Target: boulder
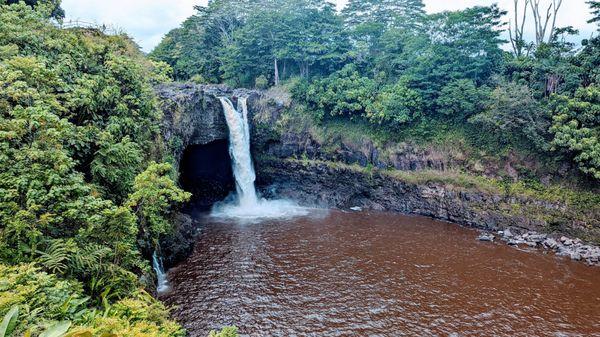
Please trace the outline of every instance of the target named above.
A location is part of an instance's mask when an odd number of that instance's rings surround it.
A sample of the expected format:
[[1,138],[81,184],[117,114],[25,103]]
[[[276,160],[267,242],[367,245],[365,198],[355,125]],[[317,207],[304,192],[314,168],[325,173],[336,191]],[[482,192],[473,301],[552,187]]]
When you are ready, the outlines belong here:
[[543,241],[543,246],[549,249],[555,250],[554,249],[558,248],[559,244],[556,240],[551,238],[547,238],[547,239]]
[[483,233],[477,238],[479,241],[490,242],[494,241],[495,237],[494,235],[487,233]]

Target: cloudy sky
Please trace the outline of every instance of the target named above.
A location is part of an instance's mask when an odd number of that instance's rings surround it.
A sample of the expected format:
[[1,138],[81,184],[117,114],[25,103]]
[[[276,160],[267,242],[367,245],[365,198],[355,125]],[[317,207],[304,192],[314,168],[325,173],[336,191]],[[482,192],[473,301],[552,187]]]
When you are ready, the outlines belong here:
[[[159,43],[163,35],[172,29],[178,27],[183,20],[194,13],[193,6],[200,4],[205,5],[208,0],[63,0],[63,7],[66,11],[68,20],[80,20],[88,22],[102,24],[128,32],[140,45],[147,53]],[[566,26],[570,25],[580,30],[582,38],[587,38],[596,30],[596,26],[585,23],[590,19],[589,9],[584,0],[565,0],[563,6],[558,26]],[[455,10],[477,5],[489,5],[497,2],[503,9],[511,10],[513,0],[424,0],[428,12],[432,13],[447,10]],[[346,0],[334,0],[340,10],[345,4]]]

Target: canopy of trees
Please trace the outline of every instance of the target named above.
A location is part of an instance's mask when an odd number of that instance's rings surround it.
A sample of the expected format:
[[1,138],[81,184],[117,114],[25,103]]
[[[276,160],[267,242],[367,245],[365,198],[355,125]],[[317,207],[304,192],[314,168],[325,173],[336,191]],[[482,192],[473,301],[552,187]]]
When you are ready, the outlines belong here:
[[[485,138],[495,138],[497,146],[523,148],[541,155],[569,160],[587,174],[597,176],[599,153],[591,150],[590,139],[598,139],[597,125],[582,130],[587,137],[566,132],[562,121],[565,115],[582,114],[584,109],[568,109],[568,100],[579,101],[590,86],[598,85],[600,78],[600,38],[583,41],[582,49],[568,42],[567,37],[578,32],[571,27],[557,27],[556,22],[562,7],[569,5],[560,0],[514,0],[515,16],[510,18],[495,5],[427,15],[422,0],[351,0],[339,14],[325,0],[262,0],[256,1],[214,0],[174,31],[170,32],[152,53],[151,58],[169,63],[174,68],[176,79],[230,84],[236,86],[254,86],[262,88],[282,82],[293,83],[293,93],[299,102],[304,102],[317,120],[323,122],[332,119],[362,120],[386,131],[391,138],[398,132],[430,125],[451,124],[472,134],[474,142],[479,133],[485,132]],[[584,118],[588,124],[599,123],[597,118],[572,116],[568,124],[580,131]],[[598,22],[599,1],[589,1],[594,22]],[[537,32],[531,41],[526,41],[525,29]],[[510,30],[510,41],[502,40],[502,31]],[[511,53],[501,48],[505,43],[513,47]]]
[[61,0],[0,0],[0,5],[6,4],[10,5],[12,4],[16,4],[22,1],[33,8],[36,8],[42,12],[47,13],[51,17],[56,19],[60,19],[64,18],[65,14],[64,10],[61,7]]

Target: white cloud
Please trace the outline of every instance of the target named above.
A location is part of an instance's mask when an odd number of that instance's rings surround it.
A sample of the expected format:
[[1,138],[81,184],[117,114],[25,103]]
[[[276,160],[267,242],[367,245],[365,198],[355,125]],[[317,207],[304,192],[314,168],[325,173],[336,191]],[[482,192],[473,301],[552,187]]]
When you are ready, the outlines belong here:
[[101,0],[63,0],[62,5],[66,12],[68,20],[78,20],[105,25],[123,30],[132,36],[145,51],[149,51],[160,42],[162,36],[172,29],[177,27],[188,17],[194,14],[194,5],[201,4],[206,4],[206,0]]
[[[144,51],[149,51],[158,44],[163,35],[170,30],[179,26],[183,20],[194,13],[194,5],[206,4],[208,0],[71,0],[63,0],[63,7],[66,11],[68,20],[80,20],[95,23],[102,24],[124,30],[132,36],[142,47]],[[586,23],[590,16],[586,0],[565,0],[558,25],[563,26],[571,25],[581,31],[581,37],[588,37],[596,30],[596,26]],[[490,5],[497,2],[503,9],[508,10],[512,8],[512,0],[424,0],[428,12],[432,13],[447,10],[455,10],[477,5]],[[334,0],[340,10],[348,0]]]

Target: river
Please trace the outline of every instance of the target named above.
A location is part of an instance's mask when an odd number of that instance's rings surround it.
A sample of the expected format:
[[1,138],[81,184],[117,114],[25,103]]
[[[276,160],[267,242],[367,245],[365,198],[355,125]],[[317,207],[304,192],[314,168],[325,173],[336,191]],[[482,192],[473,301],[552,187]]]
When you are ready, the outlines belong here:
[[170,291],[161,298],[174,308],[172,313],[188,330],[191,336],[206,336],[209,330],[236,324],[243,336],[600,336],[600,269],[564,259],[533,249],[516,249],[501,243],[477,242],[478,231],[422,217],[414,217],[388,213],[327,211],[311,211],[312,215],[293,219],[245,223],[212,218],[203,219],[194,252],[187,260],[169,272]]

